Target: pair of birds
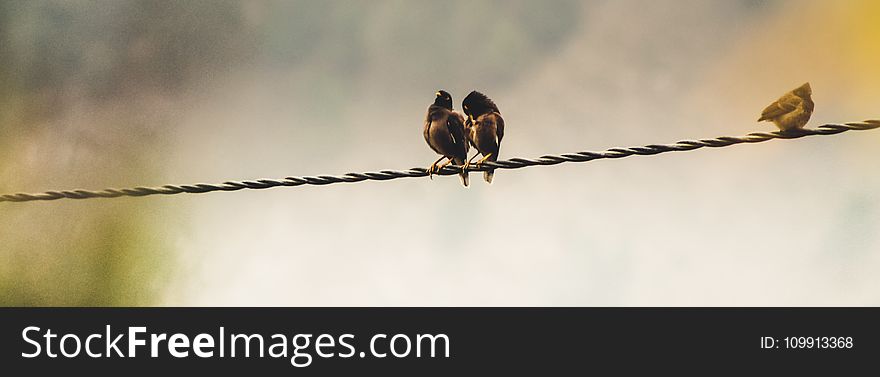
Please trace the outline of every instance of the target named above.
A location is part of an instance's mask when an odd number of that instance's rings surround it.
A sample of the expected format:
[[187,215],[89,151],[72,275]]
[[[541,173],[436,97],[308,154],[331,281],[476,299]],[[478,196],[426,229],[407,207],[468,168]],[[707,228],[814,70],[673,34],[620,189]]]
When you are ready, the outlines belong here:
[[[462,170],[459,174],[463,185],[468,187],[469,181],[467,169],[477,156],[482,155],[482,159],[474,163],[478,166],[486,161],[497,161],[501,142],[504,135],[504,121],[497,106],[485,95],[474,90],[463,99],[462,107],[467,119],[459,113],[453,110],[452,96],[443,89],[436,93],[435,101],[428,108],[423,131],[424,137],[431,149],[442,156],[427,168],[429,176],[451,163],[461,166]],[[484,171],[484,181],[491,183],[494,176],[494,170]],[[468,159],[470,145],[478,151]],[[448,159],[447,163],[437,166],[444,159]]]
[[[425,140],[432,149],[442,156],[427,168],[429,176],[451,163],[462,166],[462,170],[459,174],[463,185],[468,187],[468,175],[467,168],[477,155],[484,157],[475,164],[481,164],[486,161],[497,161],[500,146],[504,133],[504,121],[498,108],[491,99],[479,92],[473,91],[463,100],[462,107],[467,119],[453,109],[452,97],[448,92],[441,90],[436,93],[434,103],[429,106],[423,131]],[[812,92],[809,81],[782,96],[764,109],[758,121],[771,121],[783,132],[796,132],[802,129],[810,119],[814,106],[811,96]],[[484,179],[489,183],[493,181],[494,171],[484,171]],[[472,144],[478,152],[468,160],[467,154]],[[436,165],[445,158],[449,160],[441,166]]]

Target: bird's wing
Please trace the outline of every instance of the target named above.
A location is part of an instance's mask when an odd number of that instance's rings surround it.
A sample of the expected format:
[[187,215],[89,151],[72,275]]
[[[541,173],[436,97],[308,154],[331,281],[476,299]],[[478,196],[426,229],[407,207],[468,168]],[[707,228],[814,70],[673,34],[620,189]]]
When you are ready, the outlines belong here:
[[450,136],[454,145],[462,145],[466,152],[468,148],[468,143],[465,138],[464,127],[464,120],[463,116],[458,113],[453,112],[447,119],[446,123]]
[[504,134],[504,121],[500,114],[496,112],[492,112],[480,116],[477,120],[477,122],[484,134],[483,137],[488,138],[492,138],[495,145],[499,146]]
[[446,123],[448,115],[445,109],[439,107],[432,104],[428,109],[424,128],[423,132],[426,140],[428,140],[430,132],[430,128],[435,121],[438,124],[442,124]]
[[788,113],[794,111],[800,103],[801,99],[793,95],[786,95],[768,106],[763,110],[759,121],[771,119],[775,118]]
[[495,112],[496,122],[496,126],[497,132],[496,130],[497,138],[497,144],[500,146],[501,141],[504,135],[504,121],[500,114],[496,113]]
[[423,136],[426,141],[430,144],[430,129],[432,122],[430,115],[425,121],[425,123],[423,127]]

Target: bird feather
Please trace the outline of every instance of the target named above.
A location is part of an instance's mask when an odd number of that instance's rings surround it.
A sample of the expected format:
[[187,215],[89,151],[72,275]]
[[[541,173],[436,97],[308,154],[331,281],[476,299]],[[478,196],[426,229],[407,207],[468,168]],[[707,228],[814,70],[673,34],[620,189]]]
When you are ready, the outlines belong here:
[[798,97],[793,95],[786,95],[768,106],[763,110],[759,121],[772,119],[786,114],[796,110],[802,100]]

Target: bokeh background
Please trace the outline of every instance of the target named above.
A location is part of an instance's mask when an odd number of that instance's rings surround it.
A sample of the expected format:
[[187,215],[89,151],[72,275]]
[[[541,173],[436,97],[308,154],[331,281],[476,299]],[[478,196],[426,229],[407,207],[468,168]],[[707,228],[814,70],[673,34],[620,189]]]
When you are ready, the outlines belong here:
[[[436,158],[421,137],[424,114],[437,88],[451,91],[457,103],[474,88],[496,100],[507,122],[502,159],[773,130],[771,123],[754,123],[764,105],[809,80],[817,106],[811,125],[879,118],[880,109],[880,1],[862,1],[185,1],[0,1],[0,192],[36,192],[56,189],[122,187],[340,173],[426,166]],[[586,305],[880,305],[880,130],[717,149],[498,172],[491,187],[474,174],[467,190],[453,177],[163,197],[0,204],[0,305]]]

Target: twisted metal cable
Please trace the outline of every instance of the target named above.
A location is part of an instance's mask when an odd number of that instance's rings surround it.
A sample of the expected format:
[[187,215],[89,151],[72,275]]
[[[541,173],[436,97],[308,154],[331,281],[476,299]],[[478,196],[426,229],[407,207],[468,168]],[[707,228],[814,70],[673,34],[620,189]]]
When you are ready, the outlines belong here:
[[[73,199],[136,197],[155,195],[170,195],[184,193],[203,193],[217,191],[236,191],[246,189],[265,189],[282,186],[323,185],[346,182],[351,183],[369,180],[380,181],[411,177],[424,177],[429,175],[426,168],[416,167],[405,171],[385,170],[377,172],[350,173],[339,176],[323,175],[318,176],[288,177],[278,180],[266,179],[242,181],[230,181],[218,184],[167,185],[159,187],[141,187],[95,191],[80,190],[52,191],[34,194],[24,193],[6,194],[0,195],[0,202],[19,202],[56,200],[64,198]],[[652,155],[669,152],[694,150],[706,147],[724,147],[736,144],[764,142],[773,139],[793,139],[815,135],[833,135],[852,130],[867,130],[880,128],[880,120],[865,120],[867,121],[841,124],[826,124],[814,129],[798,130],[786,132],[758,132],[739,137],[720,137],[712,139],[684,140],[671,144],[655,144],[644,146],[624,148],[612,148],[602,152],[586,151],[556,155],[546,155],[534,159],[518,158],[484,163],[480,166],[470,166],[467,171],[483,171],[491,169],[518,169],[524,167],[554,165],[566,162],[584,162],[602,159],[613,159],[636,155]],[[434,174],[443,176],[457,174],[461,171],[461,166],[449,165]]]

